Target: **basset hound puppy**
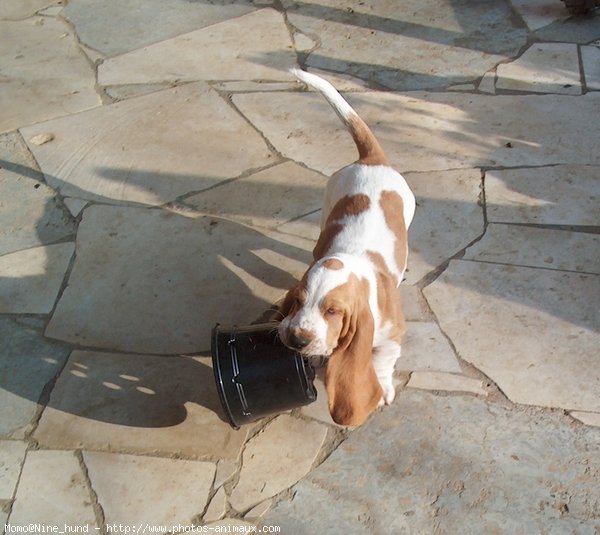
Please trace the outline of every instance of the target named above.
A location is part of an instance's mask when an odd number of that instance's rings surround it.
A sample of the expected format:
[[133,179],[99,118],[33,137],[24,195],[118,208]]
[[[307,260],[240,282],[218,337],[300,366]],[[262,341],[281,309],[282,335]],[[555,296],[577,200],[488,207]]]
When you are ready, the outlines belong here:
[[407,231],[415,212],[415,198],[403,177],[392,168],[375,136],[366,124],[330,83],[315,75],[294,69],[293,74],[300,80],[323,95],[352,135],[360,156],[357,161],[339,170],[330,178],[325,192],[320,235],[313,252],[314,261],[297,285],[288,291],[280,307],[282,318],[278,326],[279,336],[285,345],[307,356],[327,356],[325,381],[330,412],[335,423],[345,425],[360,425],[376,407],[393,402],[395,394],[392,378],[395,363],[401,353],[401,341],[405,328],[398,288],[407,264]]

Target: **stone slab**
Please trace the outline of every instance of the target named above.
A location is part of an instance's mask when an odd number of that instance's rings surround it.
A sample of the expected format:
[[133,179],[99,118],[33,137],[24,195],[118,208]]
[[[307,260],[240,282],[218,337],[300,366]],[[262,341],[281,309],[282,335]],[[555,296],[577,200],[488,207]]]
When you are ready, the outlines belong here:
[[97,348],[161,354],[196,353],[210,348],[210,330],[218,322],[224,325],[251,323],[300,278],[310,260],[311,243],[288,235],[267,231],[260,232],[237,223],[213,217],[190,218],[170,211],[120,207],[93,206],[85,210],[77,235],[77,256],[66,288],[46,329],[46,336]]
[[0,19],[11,20],[19,20],[28,18],[32,16],[37,12],[57,2],[54,0],[4,0],[0,5]]
[[600,236],[596,234],[513,225],[489,224],[482,239],[467,249],[464,259],[487,262],[600,274],[600,258],[598,254],[600,250]]
[[17,22],[0,21],[0,64],[2,64],[2,92],[0,92],[0,108],[3,112],[0,118],[0,132],[6,132],[26,125],[92,108],[101,105],[101,100],[95,89],[95,75],[85,57],[80,51],[69,26],[60,20],[46,17],[36,17]]
[[535,43],[517,59],[512,62],[498,65],[497,72],[496,89],[545,93],[553,93],[577,95],[582,93],[577,45],[569,43]]
[[18,133],[0,134],[0,255],[57,241],[74,233],[74,226],[55,198],[55,192],[44,183],[44,178],[26,145]]
[[479,203],[482,190],[481,172],[477,169],[460,169],[441,172],[417,173],[407,173],[405,177],[417,200],[417,207],[413,221],[409,229],[409,251],[408,266],[404,280],[406,284],[415,284],[441,264],[465,247],[484,232],[483,210]]
[[593,533],[598,523],[597,508],[600,498],[597,480],[600,475],[600,456],[597,449],[600,431],[575,424],[559,412],[505,409],[473,397],[461,396],[436,396],[422,391],[408,390],[399,394],[393,404],[378,413],[358,429],[306,478],[292,489],[292,499],[281,500],[263,519],[264,525],[279,525],[283,533],[302,535],[318,533],[504,533]]
[[434,371],[416,371],[411,374],[409,381],[406,386],[410,388],[424,389],[428,390],[458,392],[466,392],[482,396],[487,396],[487,391],[483,388],[482,381],[465,376],[451,373]]
[[595,412],[600,410],[600,377],[589,374],[594,369],[600,340],[600,326],[594,300],[588,297],[600,293],[600,276],[568,272],[465,261],[452,261],[448,269],[434,282],[423,291],[443,330],[451,339],[460,357],[472,364],[493,380],[511,401],[531,405]]
[[[267,8],[150,45],[107,60],[98,68],[98,80],[101,85],[134,84],[148,84],[164,82],[178,82],[202,80],[288,80],[293,78],[287,71],[296,64],[296,55],[283,16],[274,9]],[[198,59],[198,49],[203,51],[202,60]]]
[[204,522],[213,522],[219,520],[224,517],[227,511],[227,497],[224,489],[220,487],[210,501],[206,510],[202,518]]
[[308,55],[305,62],[308,67],[352,75],[390,89],[412,89],[442,87],[463,81],[474,80],[503,59],[515,55],[525,43],[526,31],[520,21],[513,17],[508,3],[498,2],[484,6],[475,3],[463,3],[458,11],[451,2],[439,2],[432,0],[413,0],[405,2],[401,11],[395,2],[373,2],[355,3],[350,7],[342,0],[324,0],[319,2],[303,3],[286,0],[284,4],[289,22],[304,33],[318,40],[319,46]]
[[[572,163],[581,164],[599,164],[600,158],[595,141],[600,135],[600,124],[593,119],[600,104],[600,94],[592,92],[575,99],[565,95],[476,95],[459,92],[431,93],[415,91],[407,94],[370,92],[347,94],[350,103],[373,130],[393,164],[400,172],[442,170],[463,168],[536,166]],[[253,93],[233,95],[232,101],[266,137],[281,154],[327,175],[356,159],[356,150],[351,138],[343,128],[327,103],[318,94],[309,93]]]
[[225,179],[236,177],[246,170],[271,163],[271,155],[261,137],[212,90],[204,84],[200,83],[173,88],[21,130],[26,140],[41,132],[53,132],[55,140],[41,146],[29,145],[49,183],[64,195],[84,199],[108,201],[125,201],[142,204],[159,205],[193,191],[200,191],[216,184]]
[[91,495],[78,459],[73,451],[53,451],[41,450],[28,452],[20,479],[15,501],[10,515],[10,525],[15,526],[26,526],[33,524],[54,525],[62,528],[66,525],[88,530],[92,533],[97,526]]
[[264,516],[272,506],[272,500],[267,500],[262,502],[251,509],[244,517],[247,520],[254,523],[258,523]]
[[581,225],[598,226],[600,219],[600,212],[598,200],[600,193],[600,167],[581,165],[559,165],[555,166],[524,169],[512,169],[487,171],[485,180],[487,218],[493,222],[528,223],[562,225]]
[[191,2],[184,0],[174,0],[169,5],[169,9],[165,9],[162,0],[131,0],[126,3],[98,3],[93,0],[75,0],[69,2],[64,11],[65,15],[75,27],[82,42],[108,56],[112,56],[143,47],[153,43],[166,40],[189,31],[215,24],[227,19],[241,16],[253,10],[252,2],[243,0],[234,2]]
[[320,234],[321,208],[288,222],[278,227],[280,232],[294,236],[301,237],[311,240],[314,248]]
[[172,357],[114,354],[74,351],[58,379],[35,434],[36,440],[45,447],[131,452],[150,454],[158,452],[197,458],[222,458],[235,460],[239,455],[248,430],[235,431],[224,421],[216,390],[210,358]]
[[580,47],[581,53],[585,82],[587,90],[600,90],[600,45],[594,46],[584,46]]
[[175,85],[171,83],[158,83],[156,84],[131,84],[110,86],[106,86],[104,89],[107,94],[113,99],[117,101],[124,100],[167,89]]
[[597,9],[591,11],[587,16],[575,16],[571,17],[565,7],[565,12],[568,18],[562,19],[537,30],[535,34],[535,39],[541,41],[569,42],[584,45],[596,40],[600,39],[600,13]]
[[260,433],[248,441],[244,449],[242,466],[238,483],[231,493],[230,503],[238,512],[243,512],[293,485],[310,471],[326,436],[326,428],[318,423],[297,419],[287,415],[280,415],[266,426]]
[[7,318],[0,318],[0,435],[15,438],[23,438],[31,429],[32,422],[38,411],[38,403],[46,386],[62,368],[70,351],[63,347],[42,337],[38,330],[13,321]]
[[21,471],[27,448],[26,442],[2,440],[0,442],[0,500],[13,500],[14,494]]
[[216,472],[213,484],[213,488],[217,489],[233,477],[233,475],[237,472],[238,468],[237,464],[229,460],[220,459],[217,463]]
[[206,504],[216,467],[213,463],[186,460],[115,454],[85,451],[83,455],[92,487],[96,493],[104,514],[106,524],[123,524],[129,526],[168,526],[168,531],[175,525],[190,526],[193,517],[203,510]]
[[432,319],[431,313],[421,291],[418,287],[405,284],[400,284],[400,294],[403,314],[406,321],[427,321]]
[[411,321],[406,324],[406,334],[402,346],[402,355],[395,365],[396,370],[409,371],[434,371],[460,373],[462,370],[451,346],[435,322],[425,322]]
[[34,248],[5,255],[0,257],[0,313],[30,313],[45,314],[51,312],[55,302],[74,251],[74,243],[62,243],[54,245]]
[[495,94],[496,92],[495,81],[496,83],[496,71],[495,69],[485,73],[478,85],[478,90],[481,92],[491,94]]
[[317,393],[317,400],[300,408],[300,413],[304,416],[335,427],[342,427],[334,422],[330,414],[328,406],[328,397],[324,382],[324,367],[320,367],[315,370],[316,377],[313,383]]
[[585,412],[579,411],[573,411],[569,414],[584,424],[593,426],[600,427],[600,413]]
[[224,217],[252,226],[273,227],[279,226],[306,213],[320,208],[326,183],[326,178],[293,162],[286,162],[245,177],[224,184],[185,199],[185,203],[202,213]]
[[536,30],[560,20],[567,19],[569,15],[563,3],[549,2],[546,0],[511,0],[511,4],[525,22],[530,30]]

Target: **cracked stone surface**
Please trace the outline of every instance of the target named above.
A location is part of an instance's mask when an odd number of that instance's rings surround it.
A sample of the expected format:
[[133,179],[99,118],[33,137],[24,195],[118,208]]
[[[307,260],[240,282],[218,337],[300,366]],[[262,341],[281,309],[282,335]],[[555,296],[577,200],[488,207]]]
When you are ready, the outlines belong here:
[[161,0],[134,0],[127,3],[105,4],[98,5],[94,0],[71,0],[64,11],[65,16],[74,24],[82,41],[92,48],[110,56],[145,47],[153,43],[157,42],[229,19],[238,17],[253,10],[251,3],[243,0],[238,2],[189,2],[185,0],[176,0],[169,4],[169,9],[165,9]]
[[600,236],[596,234],[511,225],[490,224],[483,238],[472,246],[467,249],[464,259],[503,264],[509,264],[567,271],[573,271],[600,274],[600,258],[597,253],[600,249]]
[[25,457],[26,447],[25,443],[18,441],[0,440],[0,500],[12,500],[16,486],[19,479],[21,466]]
[[[307,213],[320,209],[326,180],[324,176],[304,168],[293,162],[285,162],[281,164],[219,186],[186,199],[186,204],[203,213],[229,218],[251,226],[274,227],[282,225]],[[252,205],[247,201],[253,199]]]
[[[58,380],[35,434],[36,440],[46,448],[81,448],[93,450],[117,450],[147,454],[160,452],[175,455],[179,454],[197,458],[212,457],[234,460],[238,458],[248,430],[233,431],[223,420],[209,358],[165,357],[74,351]],[[197,433],[202,430],[201,440]]]
[[210,349],[210,330],[218,322],[224,324],[244,323],[253,315],[257,317],[283,294],[296,277],[300,277],[310,257],[311,243],[288,235],[258,230],[225,220],[211,217],[186,217],[170,211],[125,207],[94,206],[85,210],[78,234],[77,256],[69,281],[46,331],[47,336],[89,346],[146,353],[191,353]]
[[63,195],[92,200],[121,201],[152,205],[160,205],[192,191],[198,191],[214,185],[225,179],[236,177],[245,170],[271,163],[271,155],[260,136],[247,124],[211,89],[201,83],[170,89],[27,128],[21,130],[26,140],[42,132],[52,132],[56,136],[53,141],[40,146],[29,145],[49,184],[58,189]]
[[[130,0],[126,2],[1,0],[0,13],[0,526],[36,523],[101,527],[107,523],[204,525],[209,531],[279,525],[282,533],[410,533],[595,534],[599,528],[600,426],[599,324],[596,304],[600,295],[599,210],[600,9],[583,18],[571,17],[561,0],[407,0],[400,11],[396,1],[293,0]],[[396,401],[375,411],[361,428],[342,428],[330,419],[321,366],[316,375],[317,402],[233,430],[223,417],[209,354],[211,327],[262,320],[311,263],[326,176],[356,159],[356,146],[325,101],[292,79],[287,69],[294,64],[331,80],[372,128],[395,167],[405,175],[419,202],[409,237],[409,267],[400,293],[408,329],[394,375]]]
[[309,36],[318,35],[321,45],[307,56],[305,65],[334,72],[344,72],[390,89],[409,89],[443,87],[459,81],[470,80],[508,56],[515,54],[525,42],[526,33],[518,20],[511,15],[509,6],[504,2],[482,5],[465,2],[458,11],[448,4],[428,0],[407,2],[400,12],[394,2],[367,1],[349,6],[343,0],[324,0],[298,3],[286,0],[282,4],[288,8],[287,14],[291,23]]
[[0,117],[0,132],[6,132],[29,124],[95,107],[101,105],[101,100],[95,89],[94,73],[83,55],[79,50],[68,26],[62,21],[45,17],[35,17],[20,21],[0,21],[0,62],[2,66],[2,92],[0,92],[0,108],[4,110]]
[[408,173],[405,177],[417,199],[418,208],[410,228],[409,246],[410,265],[405,275],[405,284],[415,284],[426,275],[469,244],[483,233],[484,227],[483,213],[479,200],[482,193],[482,183],[480,170],[463,169],[440,172],[420,173]]
[[[588,297],[600,293],[600,278],[594,275],[465,261],[452,261],[449,267],[438,279],[425,289],[424,293],[444,332],[452,339],[460,357],[472,364],[494,380],[510,400],[519,403],[586,411],[598,411],[600,407],[600,376],[588,374],[597,357],[597,348],[600,343],[600,324],[594,301]],[[565,361],[571,362],[565,370]]]
[[80,462],[72,451],[61,451],[41,450],[28,452],[19,483],[15,501],[10,516],[10,524],[17,526],[36,524],[62,526],[66,523],[73,526],[77,525],[92,530],[97,526],[90,492]]
[[581,54],[584,67],[584,77],[587,89],[590,90],[600,90],[600,45],[594,46],[585,46],[581,47]]
[[364,533],[365,529],[377,533],[471,533],[477,531],[508,533],[541,533],[547,525],[553,533],[593,533],[598,523],[597,508],[600,498],[596,479],[600,476],[600,456],[597,449],[600,431],[592,428],[582,429],[555,413],[544,413],[534,410],[510,410],[470,397],[440,397],[421,391],[408,391],[400,395],[393,405],[356,431],[321,465],[293,489],[294,499],[280,502],[263,520],[265,525],[280,525],[283,531],[300,535],[325,531],[332,526],[343,533]]
[[43,176],[21,137],[16,133],[0,135],[0,255],[54,242],[74,233],[74,226],[68,219],[57,201],[55,192],[43,182]]
[[600,210],[598,206],[600,166],[558,165],[550,167],[499,170],[486,173],[486,200],[489,204],[487,212],[490,221],[498,222],[597,226],[600,218]]
[[524,91],[530,91],[544,93],[581,94],[581,76],[579,70],[579,63],[577,45],[568,43],[535,43],[521,56],[513,62],[499,65],[497,69],[497,75],[496,88],[505,90]]
[[[296,62],[290,37],[281,15],[276,10],[268,8],[151,45],[105,61],[99,68],[99,84],[112,85],[138,83],[146,84],[169,81],[176,81],[244,79],[283,80],[292,78],[287,72]],[[203,50],[203,57],[199,61],[198,50]],[[280,53],[270,58],[274,49]]]
[[445,372],[429,371],[414,371],[411,375],[406,387],[430,390],[435,390],[461,392],[468,392],[485,397],[487,393],[483,386],[481,380],[475,379],[469,377]]
[[55,3],[57,0],[4,0],[0,6],[0,19],[16,20],[25,19],[30,17],[40,10]]
[[22,325],[4,316],[0,321],[0,435],[5,437],[22,438],[31,430],[32,421],[38,410],[38,405],[44,388],[62,368],[70,352],[64,347],[44,338],[36,329]]
[[[242,512],[290,487],[309,472],[322,445],[326,434],[326,429],[317,423],[295,419],[287,415],[280,415],[274,420],[258,435],[249,440],[243,452],[243,463],[239,480],[232,492],[230,502],[235,509]],[[274,457],[278,459],[277,465],[272,463]]]
[[144,457],[128,455],[118,455],[85,451],[83,455],[92,487],[96,493],[103,510],[107,524],[120,523],[131,526],[136,525],[176,525],[189,526],[194,515],[205,506],[215,471],[214,463],[174,459]]
[[0,257],[0,313],[50,313],[53,307],[74,250],[74,243],[64,243],[30,249],[9,254]]
[[[430,93],[416,91],[409,93],[380,93],[368,92],[349,95],[349,101],[372,128],[395,167],[401,172],[443,170],[462,168],[538,166],[554,164],[599,164],[600,158],[594,141],[600,134],[600,127],[587,119],[600,105],[600,93],[589,93],[576,99],[563,95],[499,95],[492,98],[486,95],[465,94],[460,92]],[[283,154],[327,175],[356,159],[356,150],[351,140],[322,98],[312,93],[250,93],[233,95],[233,102],[273,144]]]
[[460,365],[449,343],[435,322],[415,322],[407,322],[407,331],[402,346],[402,356],[396,363],[396,369],[408,371],[435,371],[461,373]]

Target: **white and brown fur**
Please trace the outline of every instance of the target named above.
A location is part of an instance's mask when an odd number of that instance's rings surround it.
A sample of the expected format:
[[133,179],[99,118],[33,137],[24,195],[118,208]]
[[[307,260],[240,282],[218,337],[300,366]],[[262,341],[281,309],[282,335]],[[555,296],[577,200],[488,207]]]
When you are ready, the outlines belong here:
[[320,92],[333,108],[349,131],[358,149],[359,157],[357,161],[339,170],[329,179],[324,200],[320,235],[313,252],[314,261],[299,283],[289,290],[280,308],[283,317],[278,328],[283,343],[305,355],[328,356],[325,378],[330,413],[335,422],[345,425],[360,425],[378,405],[391,403],[395,395],[392,377],[395,362],[400,357],[402,337],[405,329],[398,288],[406,268],[408,251],[407,230],[414,215],[415,199],[404,178],[392,168],[375,136],[366,124],[330,83],[315,75],[303,71],[293,70],[298,79]]

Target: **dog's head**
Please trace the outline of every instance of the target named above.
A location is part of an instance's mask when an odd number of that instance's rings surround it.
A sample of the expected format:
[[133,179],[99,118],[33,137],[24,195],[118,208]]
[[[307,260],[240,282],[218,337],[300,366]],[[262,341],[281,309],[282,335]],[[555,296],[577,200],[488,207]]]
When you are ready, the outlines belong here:
[[321,259],[311,266],[298,285],[289,290],[280,309],[284,317],[279,326],[280,338],[284,344],[306,356],[318,355],[328,357],[325,378],[330,413],[335,422],[344,425],[360,425],[377,405],[383,394],[373,368],[372,355],[374,324],[370,301],[372,283],[353,268],[351,260],[334,256]]

